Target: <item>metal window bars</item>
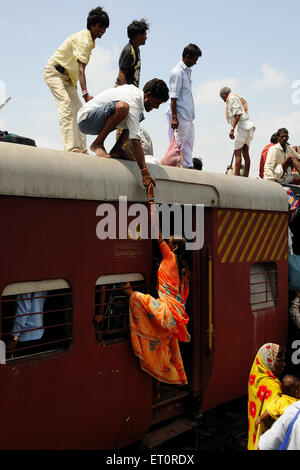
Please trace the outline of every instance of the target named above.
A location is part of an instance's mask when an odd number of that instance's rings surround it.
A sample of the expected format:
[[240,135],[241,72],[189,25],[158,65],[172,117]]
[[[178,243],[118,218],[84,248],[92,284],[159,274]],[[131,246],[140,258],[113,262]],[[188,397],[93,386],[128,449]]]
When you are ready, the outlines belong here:
[[[73,327],[72,316],[72,300],[73,294],[70,289],[61,289],[48,292],[34,298],[39,299],[45,299],[44,307],[42,311],[20,314],[16,315],[17,305],[20,296],[14,295],[2,296],[1,336],[1,338],[7,345],[7,361],[39,353],[49,352],[56,350],[64,350],[68,349],[72,341],[72,331]],[[11,350],[8,346],[11,339],[16,335],[21,337],[25,334],[27,335],[33,332],[41,332],[41,338],[37,340],[22,341],[18,341],[15,349]],[[13,328],[14,322],[18,319],[22,320],[25,316],[29,318],[29,326],[25,324],[24,328]],[[42,314],[42,323],[38,326],[30,326],[30,317],[34,322],[34,317]],[[30,293],[22,295],[24,301],[31,299]]]
[[[114,342],[123,340],[127,338],[129,330],[129,298],[123,289],[124,283],[112,283],[114,284],[98,285],[96,286],[95,297],[95,313],[94,322],[97,342],[103,343],[105,340]],[[132,289],[141,292],[145,292],[146,286],[145,281],[131,282]]]
[[263,310],[269,308],[275,307],[277,301],[278,295],[278,274],[275,263],[258,263],[260,264],[253,265],[250,272],[250,302],[252,311]]

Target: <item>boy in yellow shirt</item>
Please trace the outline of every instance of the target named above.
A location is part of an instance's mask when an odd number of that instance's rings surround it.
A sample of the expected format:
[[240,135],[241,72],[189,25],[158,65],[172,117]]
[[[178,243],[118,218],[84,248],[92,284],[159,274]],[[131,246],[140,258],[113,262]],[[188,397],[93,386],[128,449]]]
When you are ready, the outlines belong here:
[[87,91],[85,72],[86,65],[88,64],[92,50],[95,46],[95,42],[96,38],[101,38],[109,26],[109,18],[106,12],[100,7],[90,10],[87,20],[87,29],[74,34],[68,37],[54,53],[47,62],[44,71],[44,78],[51,91],[54,96],[58,110],[58,114],[63,142],[65,151],[70,151],[82,153],[86,153],[86,140],[85,135],[80,132],[77,125],[77,114],[82,105],[77,93],[77,81],[79,81],[82,91],[82,97],[86,102],[93,98]]

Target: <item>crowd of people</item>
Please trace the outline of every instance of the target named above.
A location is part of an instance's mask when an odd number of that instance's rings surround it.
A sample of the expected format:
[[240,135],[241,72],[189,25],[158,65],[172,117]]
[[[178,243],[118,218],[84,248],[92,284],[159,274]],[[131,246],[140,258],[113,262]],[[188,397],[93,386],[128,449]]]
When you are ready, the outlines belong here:
[[[68,37],[57,49],[47,62],[44,71],[44,78],[56,101],[62,138],[65,151],[87,153],[86,142],[86,135],[97,136],[89,149],[98,156],[119,158],[136,161],[141,171],[144,185],[155,184],[148,171],[147,162],[197,169],[194,163],[195,119],[195,110],[191,79],[192,69],[202,55],[201,49],[195,44],[188,44],[183,50],[181,60],[170,72],[169,85],[157,78],[150,79],[140,91],[141,54],[140,47],[146,44],[149,25],[145,19],[131,21],[127,28],[129,42],[124,46],[119,59],[119,70],[113,87],[98,94],[94,97],[88,92],[85,70],[95,45],[95,41],[103,36],[110,24],[109,15],[100,6],[90,11],[87,20],[87,28]],[[248,177],[251,163],[249,150],[255,131],[255,126],[249,117],[247,101],[225,85],[220,91],[220,97],[226,103],[225,110],[226,119],[231,127],[228,137],[234,141],[234,175]],[[259,177],[268,180],[282,182],[298,181],[300,165],[297,147],[291,147],[286,139],[287,129],[279,129],[271,139],[271,143],[262,150]],[[143,133],[139,123],[144,119],[144,111],[149,112],[170,100],[166,115],[170,147],[162,160],[155,159],[152,154],[148,155],[142,145]],[[106,137],[117,128],[116,143],[108,153],[104,145]],[[83,106],[77,92],[77,84],[78,80],[85,103]],[[176,151],[179,156],[175,158]]]
[[[300,450],[300,388],[299,365],[293,363],[291,351],[271,342],[263,345],[257,353],[250,372],[248,387],[248,450]],[[300,238],[299,228],[300,222],[299,202],[288,184],[299,184],[299,172],[298,149],[296,145],[293,149],[288,143],[289,134],[287,129],[281,128],[271,136],[270,142],[262,151],[260,163],[260,178],[281,183],[287,192],[289,211],[288,225],[289,243],[289,292],[288,349],[296,339],[298,342],[300,327],[300,289],[298,271],[294,271],[294,264],[298,263],[300,252],[299,242]]]
[[[191,83],[191,69],[197,62],[202,53],[198,46],[190,44],[184,48],[181,62],[171,71],[169,88],[163,80],[155,78],[147,82],[141,91],[140,86],[141,57],[140,47],[146,43],[149,25],[145,19],[135,20],[127,26],[128,43],[124,46],[119,59],[119,72],[113,87],[100,93],[94,97],[88,92],[85,71],[97,38],[101,38],[110,24],[109,16],[100,6],[90,11],[87,20],[87,28],[68,37],[57,49],[47,62],[44,71],[44,78],[56,101],[64,150],[86,154],[86,135],[97,136],[89,149],[97,155],[106,158],[113,157],[136,161],[140,168],[144,185],[155,184],[148,171],[145,156],[146,154],[150,163],[161,163],[154,158],[152,153],[148,153],[143,145],[147,132],[139,126],[144,117],[144,111],[149,112],[171,99],[167,114],[170,142],[173,138],[174,130],[178,132],[180,144],[180,167],[202,169],[202,161],[193,156],[195,111]],[[107,136],[117,128],[115,145],[108,153],[104,145]],[[83,105],[77,93],[77,84],[78,80],[82,91]]]
[[[140,47],[146,43],[149,25],[145,19],[135,20],[127,27],[128,42],[122,50],[119,60],[119,72],[113,87],[98,94],[94,97],[88,92],[85,71],[97,38],[101,38],[110,24],[109,16],[101,6],[90,11],[87,20],[87,28],[68,37],[48,60],[44,70],[44,78],[54,97],[57,105],[60,127],[65,150],[84,154],[88,152],[86,145],[86,135],[97,136],[89,149],[98,156],[108,158],[113,157],[136,161],[142,173],[143,184],[147,187],[151,184],[155,184],[149,173],[145,159],[145,153],[141,143],[143,131],[139,124],[144,118],[144,111],[149,112],[171,99],[168,115],[170,140],[174,131],[178,130],[182,155],[181,167],[193,169],[194,124],[195,112],[191,84],[191,69],[197,62],[202,53],[198,46],[190,44],[184,48],[181,61],[172,71],[170,77],[170,89],[163,80],[156,78],[148,81],[141,91],[140,86],[141,57]],[[105,139],[117,128],[115,145],[108,153],[105,147]],[[77,92],[77,81],[79,81],[85,105],[82,104]]]

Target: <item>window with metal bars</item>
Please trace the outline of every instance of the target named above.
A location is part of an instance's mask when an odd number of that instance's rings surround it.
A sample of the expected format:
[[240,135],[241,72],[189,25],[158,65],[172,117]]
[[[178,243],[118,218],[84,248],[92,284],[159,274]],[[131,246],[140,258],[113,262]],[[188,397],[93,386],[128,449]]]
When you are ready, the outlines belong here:
[[129,300],[128,295],[124,292],[123,287],[128,281],[134,290],[144,293],[146,292],[146,285],[143,277],[139,274],[127,274],[102,276],[97,280],[95,294],[95,315],[94,319],[96,339],[97,343],[108,343],[117,342],[125,340],[129,337]]
[[274,262],[270,262],[266,263],[257,263],[252,265],[250,271],[250,302],[252,311],[255,312],[259,310],[264,310],[270,308],[274,308],[276,305],[278,294],[278,276],[277,267]]
[[17,359],[58,350],[67,350],[72,342],[72,292],[68,284],[63,280],[52,280],[27,283],[19,283],[7,286],[2,295],[1,334],[1,339],[6,345],[6,362]]

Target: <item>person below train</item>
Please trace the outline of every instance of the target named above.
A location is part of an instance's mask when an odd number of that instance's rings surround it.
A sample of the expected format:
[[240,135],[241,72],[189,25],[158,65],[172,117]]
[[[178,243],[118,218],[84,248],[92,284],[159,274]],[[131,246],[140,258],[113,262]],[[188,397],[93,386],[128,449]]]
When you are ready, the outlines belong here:
[[257,353],[252,366],[249,377],[248,390],[248,450],[257,450],[257,445],[261,434],[264,428],[261,423],[256,431],[255,424],[259,416],[262,416],[268,404],[274,399],[282,394],[281,385],[279,378],[285,367],[285,350],[279,345],[272,343],[267,343],[262,346]]
[[261,436],[259,441],[258,450],[300,450],[300,400],[285,408],[286,409],[282,416],[274,423],[272,427]]
[[271,396],[271,402],[267,405],[263,414],[259,416],[255,424],[256,430],[261,423],[266,428],[270,428],[274,421],[278,419],[284,412],[287,407],[295,402],[300,399],[300,380],[296,377],[292,375],[288,374],[283,377],[281,381],[281,388],[282,394],[277,395],[273,400]]
[[[148,112],[154,109],[158,109],[161,104],[169,100],[169,91],[167,86],[164,81],[154,78],[146,83],[142,91],[133,85],[124,85],[101,92],[81,108],[78,113],[78,125],[81,132],[92,135],[98,135],[90,148],[97,156],[122,158],[130,160],[136,160],[141,170],[144,186],[148,187],[153,181],[146,166],[143,150],[141,144],[141,136],[140,121],[143,115],[144,108]],[[108,155],[105,149],[104,144],[107,136],[116,128],[122,128],[123,131]],[[132,140],[133,148],[133,157],[129,156],[123,148],[123,144],[129,139]]]
[[[185,240],[171,237],[168,242],[164,242],[160,229],[158,241],[162,256],[162,260],[157,273],[158,282],[157,287],[159,299],[155,299],[151,295],[133,291],[129,282],[125,285],[124,289],[129,295],[130,326],[132,346],[135,354],[139,359],[141,368],[160,382],[183,385],[187,383],[187,379],[179,347],[178,340],[185,342],[190,342],[190,335],[187,329],[189,318],[185,310],[185,305],[189,292],[189,280],[191,276],[185,257]],[[152,216],[158,225],[158,218],[154,205],[151,205]],[[159,398],[158,387],[155,387],[156,391],[155,399]]]

